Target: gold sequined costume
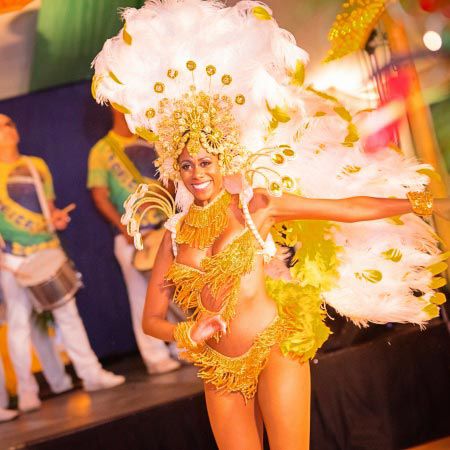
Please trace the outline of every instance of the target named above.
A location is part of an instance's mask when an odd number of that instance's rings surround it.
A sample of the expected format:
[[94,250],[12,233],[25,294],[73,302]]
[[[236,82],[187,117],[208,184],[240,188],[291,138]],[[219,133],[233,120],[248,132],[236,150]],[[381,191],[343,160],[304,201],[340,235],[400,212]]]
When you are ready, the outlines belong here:
[[[283,341],[290,340],[295,335],[296,340],[307,342],[308,354],[304,352],[305,346],[301,347],[298,352],[290,352],[289,356],[303,361],[313,355],[327,337],[330,330],[322,323],[324,314],[319,300],[313,304],[300,322],[291,309],[299,301],[298,294],[292,298],[291,308],[278,308],[278,313],[267,327],[259,332],[255,332],[253,343],[243,354],[236,356],[227,356],[212,347],[221,337],[221,333],[217,333],[209,342],[196,346],[190,345],[188,340],[182,338],[183,332],[188,333],[195,320],[205,314],[220,314],[224,318],[231,333],[236,333],[233,329],[233,320],[236,316],[241,284],[241,280],[255,270],[255,265],[262,264],[257,255],[258,242],[250,228],[246,227],[218,253],[203,258],[198,269],[174,260],[165,279],[175,287],[173,301],[188,313],[191,321],[181,326],[176,335],[179,346],[185,344],[181,356],[200,368],[199,375],[204,381],[229,392],[240,392],[247,401],[256,394],[258,378],[266,363],[271,349],[274,345],[279,344],[283,347]],[[220,298],[219,310],[210,311],[202,301],[202,294],[206,288],[208,297]],[[314,322],[320,329],[319,333],[307,326]],[[232,197],[225,190],[219,197]],[[181,232],[186,225],[182,223],[180,228]],[[175,235],[173,240],[178,241]]]

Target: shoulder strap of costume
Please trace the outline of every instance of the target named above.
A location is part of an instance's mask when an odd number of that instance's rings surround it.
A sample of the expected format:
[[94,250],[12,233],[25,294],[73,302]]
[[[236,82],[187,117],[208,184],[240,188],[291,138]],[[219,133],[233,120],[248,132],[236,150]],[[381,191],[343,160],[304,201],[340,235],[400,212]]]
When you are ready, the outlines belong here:
[[176,242],[176,234],[179,221],[180,221],[185,214],[185,213],[182,212],[180,213],[175,214],[171,217],[165,222],[164,226],[171,234],[171,238],[173,255],[176,257],[178,252],[177,249],[178,248]]
[[250,187],[246,187],[239,195],[240,201],[246,223],[255,238],[259,244],[261,248],[258,252],[258,254],[262,254],[265,262],[269,262],[271,258],[275,257],[276,251],[276,246],[271,235],[269,234],[266,240],[263,239],[252,218],[248,208],[248,205],[253,196],[253,189]]

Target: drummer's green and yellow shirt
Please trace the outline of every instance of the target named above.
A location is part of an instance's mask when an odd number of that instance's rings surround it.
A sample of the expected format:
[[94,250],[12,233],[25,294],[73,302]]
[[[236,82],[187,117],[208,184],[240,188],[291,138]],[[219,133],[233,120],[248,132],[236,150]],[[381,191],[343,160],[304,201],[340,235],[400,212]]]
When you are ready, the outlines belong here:
[[[23,156],[20,156],[17,160],[11,163],[0,162],[0,233],[5,243],[4,251],[19,256],[25,256],[46,248],[54,248],[59,246],[59,241],[55,234],[49,232],[39,201],[35,185],[31,174]],[[48,200],[54,201],[54,192],[51,174],[43,159],[36,157],[26,157],[33,164],[42,180],[45,194]]]
[[[156,154],[153,146],[136,136],[126,137],[121,136],[111,130],[106,136],[98,141],[91,150],[88,161],[88,172],[87,185],[89,189],[97,187],[106,187],[109,192],[109,197],[119,214],[124,214],[123,204],[130,194],[134,192],[138,184],[124,164],[121,158],[117,155],[117,151],[123,152],[147,182],[157,179],[157,171],[154,165]],[[158,226],[163,218],[158,211],[153,210],[148,213],[142,224],[144,228],[152,228]],[[109,143],[111,139],[117,144],[114,150]]]

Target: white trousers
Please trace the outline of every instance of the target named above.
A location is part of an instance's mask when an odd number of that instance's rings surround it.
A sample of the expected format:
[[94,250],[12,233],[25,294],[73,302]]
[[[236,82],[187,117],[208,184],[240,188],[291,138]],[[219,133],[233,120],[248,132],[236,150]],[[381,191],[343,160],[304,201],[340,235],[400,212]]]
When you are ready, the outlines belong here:
[[[66,373],[65,368],[52,339],[49,335],[39,328],[33,319],[31,325],[31,339],[33,346],[36,351],[45,377],[52,391],[57,392],[70,388],[72,381],[70,376]],[[4,408],[8,403],[8,396],[5,385],[5,379],[3,365],[0,357],[0,408]]]
[[131,312],[131,318],[135,336],[139,350],[146,366],[150,368],[151,364],[170,357],[168,348],[163,341],[144,334],[142,327],[142,319],[148,281],[143,275],[133,267],[132,262],[134,251],[134,247],[128,243],[123,235],[116,235],[114,242],[114,253],[121,269],[127,289]]
[[0,358],[0,408],[2,408],[6,409],[8,405],[9,401],[8,394],[6,390],[5,382],[5,378],[3,365],[2,358]]
[[[31,356],[30,347],[32,336],[43,365],[44,373],[51,379],[56,376],[61,367],[54,358],[48,356],[56,351],[42,340],[49,339],[38,330],[34,330],[32,323],[32,305],[28,291],[18,283],[12,272],[3,270],[0,278],[4,297],[7,308],[8,338],[8,344],[10,356],[16,374],[18,386],[18,394],[29,392],[38,393],[38,386],[31,370]],[[78,376],[84,381],[95,380],[101,370],[101,366],[91,347],[84,327],[80,317],[74,299],[52,311],[56,323],[60,330],[63,343]],[[4,255],[4,262],[13,269],[18,267],[24,258],[10,255]]]

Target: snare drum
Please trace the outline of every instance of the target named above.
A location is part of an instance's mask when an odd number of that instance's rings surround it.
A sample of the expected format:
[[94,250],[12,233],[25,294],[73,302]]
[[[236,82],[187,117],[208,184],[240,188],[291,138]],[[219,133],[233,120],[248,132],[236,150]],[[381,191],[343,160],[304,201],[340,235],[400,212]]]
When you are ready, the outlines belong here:
[[73,298],[75,294],[83,285],[80,273],[76,271],[72,262],[61,249],[46,249],[37,252],[25,258],[17,270],[16,277],[19,283],[30,291],[34,307],[38,312],[52,310],[61,306]]

